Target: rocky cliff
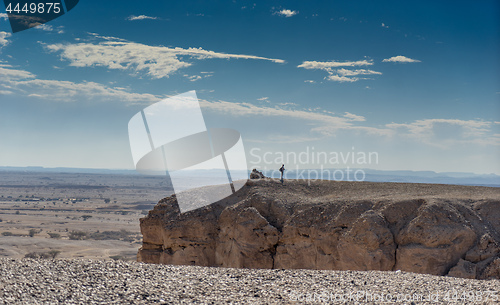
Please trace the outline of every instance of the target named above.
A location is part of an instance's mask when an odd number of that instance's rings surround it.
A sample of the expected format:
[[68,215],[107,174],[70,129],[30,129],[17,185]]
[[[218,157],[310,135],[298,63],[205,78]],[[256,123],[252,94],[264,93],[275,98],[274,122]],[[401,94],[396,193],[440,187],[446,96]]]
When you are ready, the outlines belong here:
[[479,279],[500,278],[500,188],[422,184],[323,181],[287,181],[283,184],[271,179],[262,179],[257,181],[250,180],[240,191],[225,199],[205,207],[180,214],[174,195],[161,200],[140,223],[143,236],[143,245],[138,254],[138,261],[150,263],[248,268],[362,270],[396,270]]

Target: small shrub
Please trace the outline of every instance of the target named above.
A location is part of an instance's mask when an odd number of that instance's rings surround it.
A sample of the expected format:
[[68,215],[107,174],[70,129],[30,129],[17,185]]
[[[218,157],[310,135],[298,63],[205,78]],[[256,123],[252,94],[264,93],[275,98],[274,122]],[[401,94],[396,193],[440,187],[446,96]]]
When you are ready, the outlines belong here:
[[70,240],[83,240],[88,238],[88,234],[86,232],[80,231],[73,231],[69,233],[68,236]]
[[34,235],[35,235],[40,232],[35,229],[30,229],[28,234],[30,237],[34,237]]
[[30,252],[26,254],[25,254],[24,258],[39,259],[55,259],[56,257],[61,251],[57,250],[50,250],[52,251],[39,253],[35,252]]
[[47,253],[38,253],[38,257],[41,259],[49,259],[50,257],[51,256]]
[[51,237],[50,238],[58,239],[60,238],[60,234],[56,233],[49,233],[47,234]]
[[38,253],[36,252],[32,252],[25,254],[24,258],[27,258],[36,259],[40,257]]
[[6,231],[8,232],[3,232],[1,233],[3,237],[4,236],[11,236],[15,235],[11,232]]
[[92,215],[83,215],[80,217],[82,217],[84,221],[85,221],[90,218],[92,218]]
[[122,230],[118,231],[106,231],[100,232],[98,231],[91,234],[90,234],[89,238],[96,240],[125,240],[129,238],[134,233],[125,230]]
[[124,260],[126,259],[122,256],[118,255],[113,255],[115,256],[109,256],[110,258],[116,261],[117,260]]
[[50,257],[50,258],[55,259],[57,255],[58,255],[62,252],[58,250],[52,250],[47,253]]

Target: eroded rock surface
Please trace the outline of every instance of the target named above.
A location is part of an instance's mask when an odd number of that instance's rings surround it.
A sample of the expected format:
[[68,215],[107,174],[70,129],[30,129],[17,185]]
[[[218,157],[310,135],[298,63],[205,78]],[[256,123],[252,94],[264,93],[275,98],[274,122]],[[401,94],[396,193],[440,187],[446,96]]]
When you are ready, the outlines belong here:
[[271,179],[250,180],[242,189],[228,198],[204,207],[181,214],[174,196],[162,199],[146,217],[141,219],[141,230],[143,234],[143,245],[138,254],[138,261],[151,263],[249,268],[359,270],[398,270],[429,274],[481,279],[500,278],[500,189],[483,187],[421,184],[324,181],[287,181],[283,184]]

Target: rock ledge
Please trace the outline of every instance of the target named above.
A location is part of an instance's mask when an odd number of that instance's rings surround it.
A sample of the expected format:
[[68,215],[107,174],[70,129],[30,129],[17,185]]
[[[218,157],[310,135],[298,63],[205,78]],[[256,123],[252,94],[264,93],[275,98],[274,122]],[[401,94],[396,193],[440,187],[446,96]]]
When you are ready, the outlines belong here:
[[175,195],[161,200],[147,216],[141,219],[141,229],[143,236],[143,245],[138,254],[138,261],[161,264],[210,266],[245,268],[353,270],[394,270],[477,279],[500,279],[500,188],[427,184],[317,181],[312,182],[286,181],[283,185],[276,180],[270,179],[248,181],[242,189],[232,196],[208,206],[181,214],[177,206]]

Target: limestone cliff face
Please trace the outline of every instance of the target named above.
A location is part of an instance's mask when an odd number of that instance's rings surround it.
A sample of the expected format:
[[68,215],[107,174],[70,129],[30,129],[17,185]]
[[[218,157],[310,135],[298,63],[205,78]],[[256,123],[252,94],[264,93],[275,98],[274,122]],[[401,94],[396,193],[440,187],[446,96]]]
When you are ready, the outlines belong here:
[[143,245],[138,254],[138,261],[152,263],[249,268],[292,268],[350,270],[400,270],[413,272],[481,279],[500,278],[500,188],[420,184],[318,181],[313,182],[287,181],[283,184],[269,178],[256,181],[251,180],[237,193],[223,200],[199,209],[180,214],[174,195],[159,202],[147,217],[141,219],[141,229],[143,236]]

